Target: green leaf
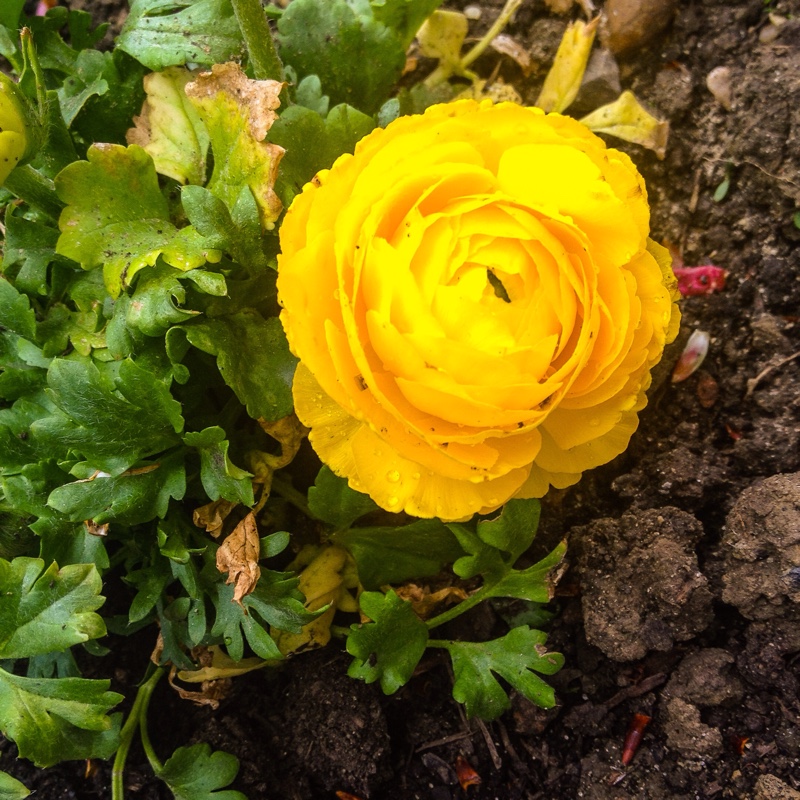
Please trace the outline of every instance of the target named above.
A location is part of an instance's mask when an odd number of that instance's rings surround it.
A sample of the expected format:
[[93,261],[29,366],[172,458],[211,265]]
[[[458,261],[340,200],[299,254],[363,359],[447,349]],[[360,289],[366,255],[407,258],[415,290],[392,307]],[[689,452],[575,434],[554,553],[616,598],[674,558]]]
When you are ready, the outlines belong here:
[[563,665],[563,658],[560,654],[547,652],[543,645],[546,639],[546,633],[523,626],[512,630],[502,638],[485,643],[455,642],[441,643],[451,654],[455,679],[452,696],[459,702],[465,704],[468,717],[477,716],[486,720],[494,720],[511,706],[506,692],[494,677],[494,673],[505,679],[509,684],[531,701],[544,708],[555,706],[555,697],[552,689],[532,671],[548,675],[555,674]]
[[538,528],[541,506],[537,499],[511,499],[504,505],[499,516],[491,520],[483,520],[477,524],[477,533],[480,539],[491,546],[510,554],[509,563],[513,564],[517,559],[531,544]]
[[221,751],[212,752],[209,744],[201,743],[186,747],[178,748],[158,773],[158,777],[168,785],[176,800],[248,800],[240,791],[223,789],[235,779],[239,766],[239,761],[234,755]]
[[4,772],[0,772],[0,800],[22,800],[32,794],[23,784],[11,776]]
[[255,590],[244,598],[243,603],[246,608],[255,613],[275,629],[292,633],[299,633],[303,626],[314,620],[318,615],[305,609],[302,595],[297,589],[298,579],[294,573],[262,569],[261,576]]
[[553,581],[550,575],[562,561],[566,550],[566,543],[562,542],[546,557],[534,565],[524,570],[512,570],[495,585],[491,587],[487,596],[492,597],[511,597],[541,603],[549,602],[553,596]]
[[188,446],[198,448],[201,460],[201,481],[208,496],[212,501],[221,498],[248,506],[252,506],[254,502],[251,474],[233,465],[228,456],[229,443],[224,430],[220,426],[208,427],[202,431],[189,433],[184,436],[184,441]]
[[126,319],[128,325],[148,336],[154,337],[163,336],[172,325],[183,322],[197,315],[199,311],[187,310],[177,307],[185,301],[186,293],[178,277],[187,274],[168,266],[160,264],[142,274],[139,278],[127,312]]
[[423,22],[442,4],[443,0],[370,0],[374,15],[376,19],[397,32],[406,47],[411,43]]
[[[321,169],[329,168],[341,154],[353,152],[357,143],[375,127],[374,120],[349,105],[341,104],[331,110],[324,119],[319,113],[301,105],[289,106],[273,125],[269,133],[270,140],[284,148],[286,152],[281,162],[276,189],[284,204],[288,206],[295,195],[299,194],[305,184]],[[306,78],[303,83],[311,79]]]
[[59,222],[62,233],[57,243],[57,252],[80,263],[85,270],[103,265],[107,289],[114,298],[131,283],[133,276],[144,267],[154,265],[159,256],[171,266],[184,270],[196,268],[209,261],[218,261],[221,254],[205,246],[203,239],[191,227],[179,231],[170,221],[167,201],[161,193],[152,159],[141,147],[104,144],[90,146],[86,161],[73,162],[56,177],[56,190],[66,205]]
[[127,20],[118,39],[118,46],[152,70],[157,71],[170,66],[181,66],[189,63],[207,66],[232,60],[242,60],[245,54],[244,43],[229,0],[133,0]]
[[185,213],[190,222],[205,239],[209,245],[228,252],[233,260],[245,265],[251,273],[257,270],[263,271],[268,268],[268,262],[262,248],[263,236],[255,202],[249,189],[243,192],[239,202],[244,203],[251,201],[254,212],[252,220],[238,214],[235,220],[231,212],[222,200],[203,187],[190,185],[182,188],[181,197]]
[[363,592],[359,599],[361,610],[373,621],[365,624],[351,626],[346,646],[348,652],[355,657],[347,673],[350,677],[359,678],[370,684],[378,679],[385,694],[393,694],[408,681],[425,650],[428,639],[428,631],[426,625],[414,612],[409,602],[399,598],[391,589],[386,595],[376,592]]
[[376,527],[352,528],[333,535],[333,541],[349,550],[357,563],[359,579],[366,589],[375,589],[386,584],[396,584],[411,578],[421,578],[437,574],[445,564],[451,563],[464,553],[453,533],[440,520],[418,520],[403,527]]
[[16,742],[21,757],[31,760],[39,767],[47,767],[64,760],[111,757],[118,745],[121,715],[107,716],[107,712],[123,699],[122,695],[107,690],[111,681],[76,678],[36,679],[17,676],[0,669],[0,728],[5,736]]
[[67,648],[104,635],[106,631],[102,618],[93,612],[103,604],[101,577],[93,564],[76,564],[60,568],[53,562],[45,571],[43,560],[20,557],[10,562],[0,558],[0,658],[25,658]]
[[72,72],[57,89],[57,93],[64,122],[69,127],[90,97],[105,94],[109,89],[109,85],[104,75],[108,66],[113,64],[111,53],[101,53],[95,50],[85,50],[79,53],[74,63]]
[[0,7],[0,25],[1,25],[15,32],[18,28],[20,19],[24,4],[24,0],[6,0]]
[[147,617],[160,601],[167,586],[172,583],[173,577],[167,561],[157,557],[142,569],[129,572],[125,579],[126,583],[136,587],[137,592],[130,604],[128,612],[128,619],[130,623],[135,623]]
[[350,488],[346,479],[336,476],[327,466],[323,466],[316,477],[314,486],[309,489],[308,494],[309,509],[315,517],[340,529],[348,528],[353,522],[362,516],[379,508],[368,495],[356,491]]
[[274,641],[264,627],[250,614],[245,613],[244,609],[233,601],[234,586],[220,582],[214,585],[216,592],[212,597],[216,610],[216,616],[210,635],[220,638],[231,658],[235,661],[240,661],[244,655],[244,638],[257,656],[268,660],[281,659],[282,655]]
[[251,417],[275,421],[291,413],[293,409],[291,386],[297,360],[291,355],[280,321],[276,318],[265,319],[256,311],[247,309],[228,316],[214,319],[195,320],[180,327],[189,342],[200,350],[215,356],[222,377],[245,406]]
[[283,150],[265,138],[276,116],[275,111],[280,104],[279,95],[283,84],[275,81],[261,81],[249,79],[238,65],[229,63],[215,66],[212,72],[199,73],[184,91],[208,130],[215,167],[206,188],[222,200],[232,213],[244,189],[248,187],[256,201],[263,230],[271,230],[281,211],[281,206],[273,187]]
[[332,104],[347,103],[369,114],[374,113],[389,96],[405,65],[405,37],[375,19],[367,0],[328,0],[323,4],[315,0],[294,0],[278,20],[280,51],[283,61],[292,66],[300,78],[314,74],[319,76],[323,90],[330,98]]
[[9,203],[5,217],[6,233],[3,258],[3,270],[6,275],[11,275],[11,267],[20,266],[15,278],[15,287],[29,294],[45,295],[47,291],[47,267],[56,258],[55,249],[58,238],[58,231],[51,227],[25,218],[13,213],[14,205]]
[[170,499],[181,500],[187,487],[182,453],[173,453],[152,464],[147,464],[118,476],[100,475],[60,486],[49,495],[48,504],[65,515],[71,521],[92,520],[98,524],[113,522],[129,525],[140,524],[166,515]]
[[34,312],[31,308],[29,298],[16,290],[6,278],[0,276],[0,326],[17,334],[29,340],[34,340],[36,333],[36,320]]
[[114,382],[90,362],[54,359],[48,374],[49,394],[58,410],[51,415],[34,423],[31,430],[47,445],[67,447],[82,454],[97,468],[110,473],[120,473],[141,459],[180,442],[179,433],[183,426],[180,404],[172,398],[167,386],[148,371],[128,359],[120,364],[118,377]]
[[482,574],[486,583],[497,582],[510,571],[515,561],[530,545],[535,537],[540,511],[539,501],[534,499],[508,501],[497,518],[478,522],[476,533],[464,524],[452,524],[448,526],[468,554],[454,563],[453,569],[459,577],[466,579]]

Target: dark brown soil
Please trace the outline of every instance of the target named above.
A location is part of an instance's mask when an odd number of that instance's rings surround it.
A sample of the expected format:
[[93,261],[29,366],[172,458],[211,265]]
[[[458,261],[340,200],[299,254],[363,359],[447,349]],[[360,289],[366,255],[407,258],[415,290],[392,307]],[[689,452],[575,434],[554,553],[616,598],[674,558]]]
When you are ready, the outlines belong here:
[[[160,686],[152,709],[151,734],[163,758],[179,745],[201,740],[238,755],[242,766],[236,784],[252,800],[326,800],[342,790],[365,800],[565,798],[600,800],[680,798],[800,798],[800,358],[790,360],[800,349],[800,230],[792,221],[800,199],[800,3],[796,0],[684,0],[666,29],[619,60],[622,84],[672,124],[665,160],[638,147],[625,146],[647,179],[652,206],[652,235],[682,248],[686,265],[712,262],[730,271],[724,292],[683,299],[683,336],[670,352],[629,451],[573,488],[547,497],[542,516],[541,548],[567,534],[571,569],[562,581],[549,644],[566,655],[566,667],[553,678],[560,706],[548,713],[515,696],[512,710],[493,725],[467,721],[450,697],[451,677],[444,663],[431,656],[407,686],[392,697],[345,677],[348,657],[332,648],[296,658],[281,671],[240,677],[218,710],[194,707]],[[510,60],[502,61],[500,73],[532,103],[566,22],[539,3],[527,0],[508,32],[533,50],[536,62],[527,80]],[[14,749],[6,743],[0,762],[46,800],[108,798],[110,767],[100,762],[93,777],[84,778],[83,765],[65,764],[43,773],[9,761]],[[139,636],[102,668],[129,697],[145,665],[151,641]],[[689,333],[697,328],[710,333],[711,349],[700,373],[673,385],[668,373]],[[127,797],[145,800],[170,796],[151,776],[140,751],[129,758]],[[732,70],[732,107],[727,111],[706,88],[706,75],[720,65]],[[621,767],[625,735],[636,713],[652,717],[630,767]],[[483,783],[462,792],[452,767],[460,754],[478,771]],[[497,620],[487,607],[469,622],[489,635]],[[116,18],[117,4],[76,0],[74,4]],[[788,19],[768,42],[769,12]],[[479,71],[488,75],[501,57],[492,53],[477,63]],[[476,2],[484,12],[476,30],[493,16],[496,2]],[[723,200],[712,197],[727,173],[732,185]]]

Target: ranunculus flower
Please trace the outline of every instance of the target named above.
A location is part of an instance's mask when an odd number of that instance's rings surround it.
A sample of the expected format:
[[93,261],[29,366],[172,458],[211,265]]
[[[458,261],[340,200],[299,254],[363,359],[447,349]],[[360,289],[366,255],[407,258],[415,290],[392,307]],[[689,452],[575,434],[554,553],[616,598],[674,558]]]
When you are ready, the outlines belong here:
[[294,380],[295,413],[311,429],[310,441],[324,463],[387,510],[454,520],[492,511],[512,497],[534,497],[575,483],[584,470],[606,463],[625,450],[645,403],[651,369],[678,330],[677,294],[667,252],[649,239],[649,213],[643,180],[627,155],[610,148],[574,119],[508,103],[464,101],[431,107],[424,115],[403,117],[363,138],[355,150],[318,175],[294,201],[281,228],[278,285],[284,325],[292,351],[301,359]]

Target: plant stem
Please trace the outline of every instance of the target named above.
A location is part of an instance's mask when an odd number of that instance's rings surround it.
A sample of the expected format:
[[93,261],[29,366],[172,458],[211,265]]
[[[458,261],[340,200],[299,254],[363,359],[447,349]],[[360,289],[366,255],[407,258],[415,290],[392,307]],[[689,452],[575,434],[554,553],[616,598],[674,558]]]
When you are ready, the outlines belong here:
[[[142,721],[145,717],[147,708],[154,689],[164,672],[163,668],[153,668],[151,664],[148,668],[148,672],[153,671],[140,686],[128,717],[122,729],[120,736],[120,744],[117,750],[112,770],[112,795],[111,800],[124,800],[124,767],[137,727],[141,728]],[[149,760],[151,755],[145,749]]]
[[471,49],[461,60],[461,66],[464,70],[477,59],[488,47],[497,35],[499,35],[509,22],[511,18],[521,4],[522,0],[508,0],[500,14],[491,27],[486,33]]
[[23,165],[15,167],[6,179],[4,187],[16,196],[46,214],[54,220],[58,220],[59,216],[64,205],[57,196],[53,181],[43,175],[29,165]]
[[272,490],[285,500],[312,519],[316,519],[315,515],[310,511],[305,495],[293,487],[290,480],[277,471],[273,476],[272,481]]
[[432,629],[452,620],[477,605],[489,596],[494,585],[484,585],[480,589],[457,605],[437,616],[426,621],[427,628]]
[[233,9],[247,48],[254,75],[257,80],[264,80],[271,79],[284,82],[284,72],[282,63],[278,55],[267,18],[259,0],[231,0]]

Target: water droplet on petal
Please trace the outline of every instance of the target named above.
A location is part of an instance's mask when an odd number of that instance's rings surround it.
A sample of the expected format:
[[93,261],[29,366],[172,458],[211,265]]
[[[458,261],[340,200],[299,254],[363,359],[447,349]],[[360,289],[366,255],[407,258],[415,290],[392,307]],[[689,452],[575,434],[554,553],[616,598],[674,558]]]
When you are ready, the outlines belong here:
[[590,427],[598,427],[600,424],[600,419],[596,417],[594,417],[589,419],[588,423]]
[[338,301],[340,298],[340,292],[337,288],[335,291],[334,289],[333,295],[334,299]]
[[399,482],[401,476],[400,475],[399,471],[395,470],[390,470],[386,475],[386,480],[391,483],[395,483]]
[[391,508],[393,508],[399,504],[399,498],[395,496],[390,496],[387,500],[387,505]]
[[416,472],[412,473],[412,478],[413,480],[417,480],[420,478],[420,474],[419,472]]

